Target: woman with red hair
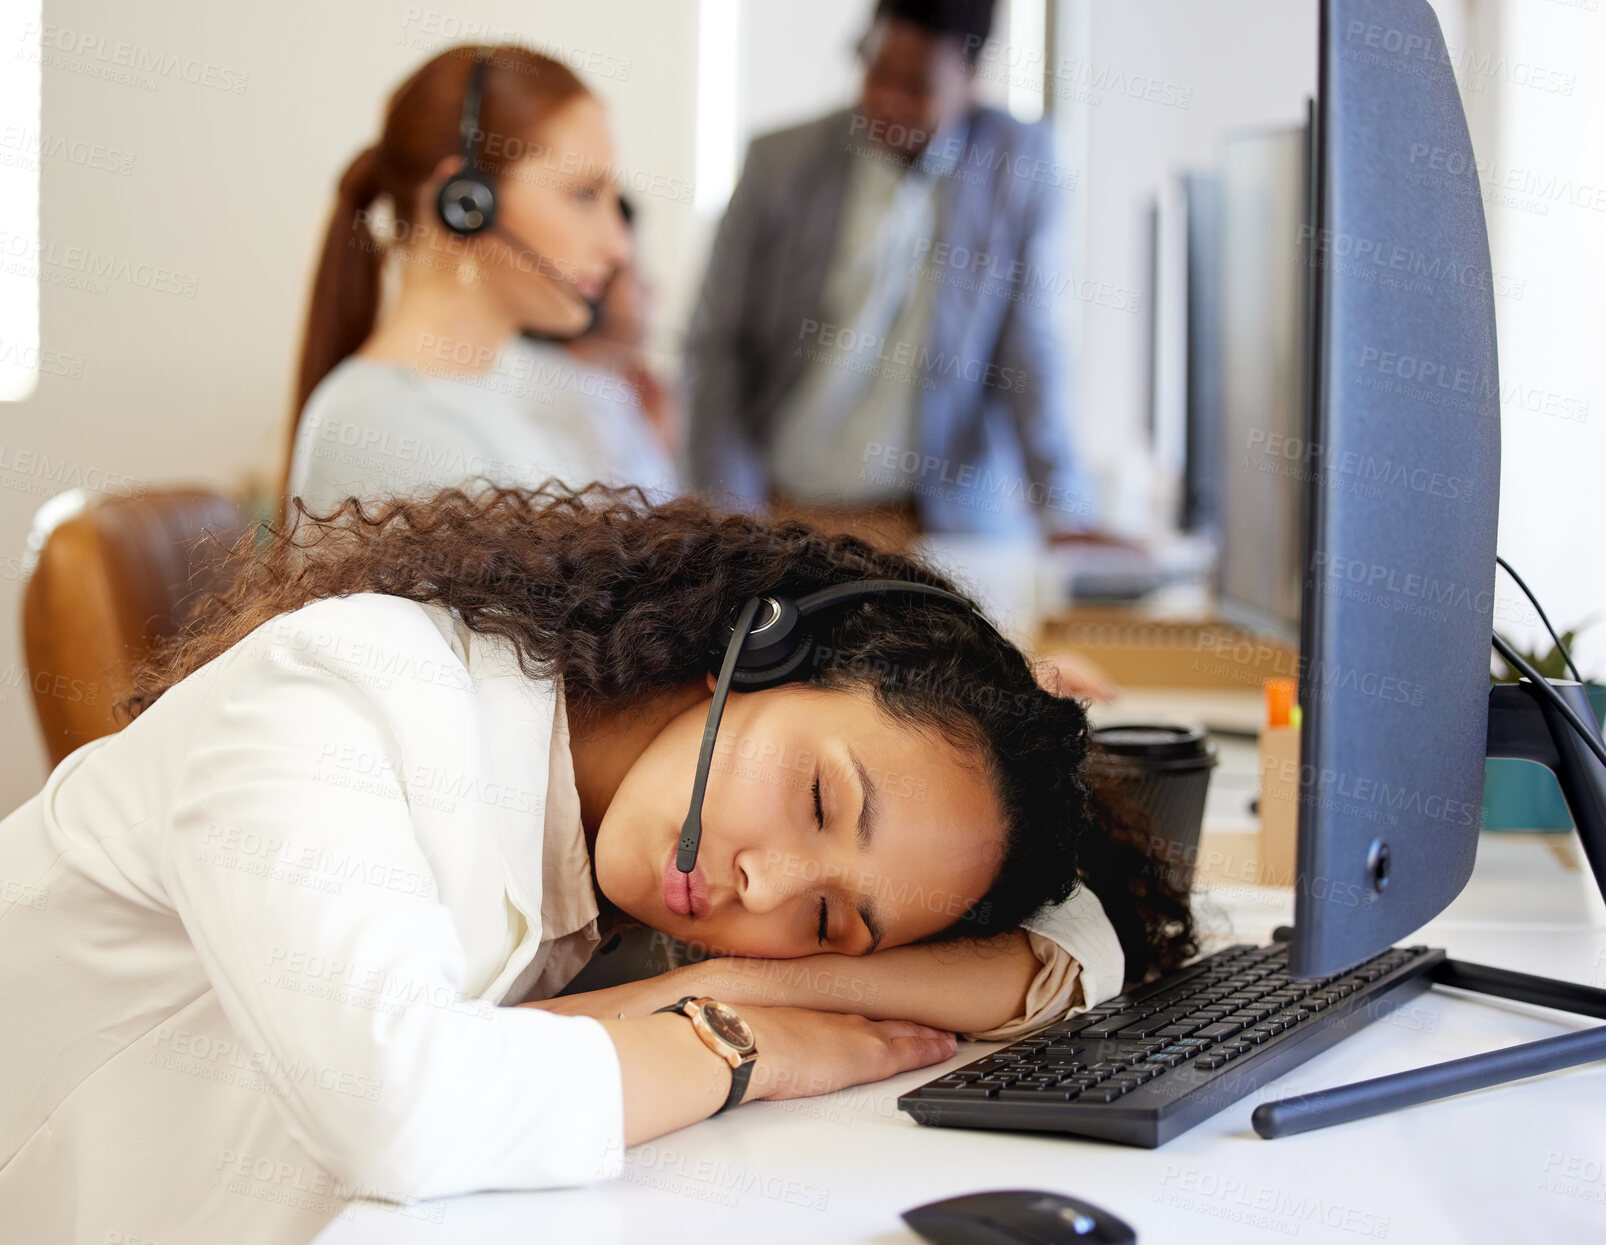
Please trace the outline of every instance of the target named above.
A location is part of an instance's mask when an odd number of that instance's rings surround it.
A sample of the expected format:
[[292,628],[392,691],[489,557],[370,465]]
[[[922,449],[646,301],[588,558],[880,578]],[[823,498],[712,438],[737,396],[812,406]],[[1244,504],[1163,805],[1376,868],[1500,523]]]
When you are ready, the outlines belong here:
[[312,288],[295,396],[286,491],[322,513],[351,495],[366,500],[429,493],[482,478],[497,484],[533,487],[553,477],[577,486],[595,480],[677,492],[674,466],[636,401],[582,392],[600,374],[522,337],[572,338],[585,333],[632,246],[615,187],[618,164],[602,104],[567,66],[529,49],[505,46],[452,48],[420,67],[391,97],[379,140],[356,156],[342,178]]

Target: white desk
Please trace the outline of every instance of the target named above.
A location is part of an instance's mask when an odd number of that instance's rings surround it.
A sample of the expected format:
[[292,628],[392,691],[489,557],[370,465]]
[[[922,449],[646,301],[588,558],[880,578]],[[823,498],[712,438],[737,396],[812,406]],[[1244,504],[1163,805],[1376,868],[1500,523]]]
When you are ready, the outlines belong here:
[[[814,1099],[756,1103],[633,1149],[620,1180],[576,1190],[476,1195],[401,1208],[359,1203],[318,1237],[321,1245],[487,1242],[660,1242],[705,1241],[913,1243],[919,1240],[897,1217],[907,1207],[962,1192],[1021,1186],[1062,1191],[1091,1200],[1132,1223],[1142,1243],[1384,1240],[1404,1245],[1606,1242],[1606,1064],[1580,1068],[1277,1141],[1262,1141],[1248,1126],[1257,1102],[1582,1028],[1592,1022],[1518,1004],[1434,989],[1156,1151],[1067,1139],[920,1127],[895,1109],[897,1095],[987,1049],[968,1045],[948,1064]],[[1458,958],[1606,987],[1606,911],[1588,878],[1538,837],[1486,834],[1469,888],[1442,916],[1409,941],[1447,947]],[[1229,884],[1212,887],[1201,906],[1211,950],[1233,940],[1260,943],[1292,916],[1292,891]],[[1211,829],[1227,836],[1246,827],[1234,813],[1238,774],[1254,764],[1252,745],[1224,749]]]

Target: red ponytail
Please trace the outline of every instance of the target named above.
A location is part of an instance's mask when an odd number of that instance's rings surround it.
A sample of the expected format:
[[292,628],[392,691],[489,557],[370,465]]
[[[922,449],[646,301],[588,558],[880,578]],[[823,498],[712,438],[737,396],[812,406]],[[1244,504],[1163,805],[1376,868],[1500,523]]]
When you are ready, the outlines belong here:
[[294,400],[297,413],[303,409],[312,391],[335,366],[356,350],[373,330],[379,299],[381,247],[368,225],[370,210],[380,191],[380,157],[377,145],[360,152],[340,179],[337,197],[314,278]]

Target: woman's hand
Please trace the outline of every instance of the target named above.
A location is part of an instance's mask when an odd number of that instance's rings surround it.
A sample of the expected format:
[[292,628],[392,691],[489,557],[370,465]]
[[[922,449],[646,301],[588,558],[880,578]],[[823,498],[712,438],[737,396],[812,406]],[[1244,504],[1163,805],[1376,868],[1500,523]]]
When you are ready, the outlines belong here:
[[760,1099],[778,1100],[818,1095],[938,1063],[955,1055],[958,1044],[954,1034],[910,1021],[896,1020],[876,1021],[854,1014],[841,1014],[786,1007],[743,1006],[738,1010],[753,1032],[759,1053],[744,1102]]
[[[758,1054],[743,1101],[794,1098],[822,1094],[937,1063],[954,1055],[957,1045],[954,1035],[909,1021],[872,1021],[860,1016],[819,1012],[796,1008],[754,1006],[737,1009],[753,1031]],[[615,1046],[621,1068],[625,1143],[632,1146],[709,1117],[724,1103],[731,1086],[731,1069],[703,1043],[685,1017],[665,1015],[600,1021]]]

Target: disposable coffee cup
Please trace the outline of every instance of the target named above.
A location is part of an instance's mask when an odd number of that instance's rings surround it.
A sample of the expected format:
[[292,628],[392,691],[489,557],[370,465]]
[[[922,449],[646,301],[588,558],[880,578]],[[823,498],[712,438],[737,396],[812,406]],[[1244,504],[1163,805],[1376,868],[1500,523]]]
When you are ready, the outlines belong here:
[[1093,745],[1087,762],[1090,772],[1110,785],[1149,819],[1149,839],[1145,846],[1153,867],[1165,870],[1180,890],[1191,891],[1211,770],[1217,763],[1216,747],[1202,728],[1142,723],[1106,726],[1091,731]]

